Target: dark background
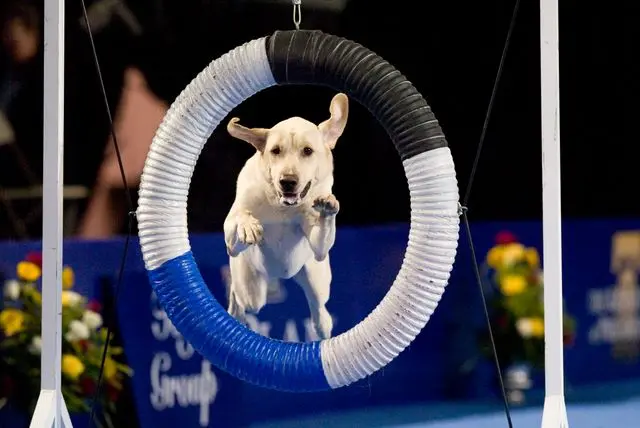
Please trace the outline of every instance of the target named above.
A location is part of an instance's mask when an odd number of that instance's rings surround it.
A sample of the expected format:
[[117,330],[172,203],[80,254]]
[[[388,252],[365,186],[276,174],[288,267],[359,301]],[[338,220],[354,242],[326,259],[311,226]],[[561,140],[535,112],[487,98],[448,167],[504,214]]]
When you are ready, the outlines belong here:
[[[633,125],[640,110],[636,101],[640,94],[638,48],[640,37],[640,3],[624,0],[606,7],[593,1],[561,0],[561,111],[563,210],[566,217],[625,217],[637,215],[639,204],[634,191],[638,166],[638,138]],[[350,0],[341,13],[303,5],[302,29],[319,29],[358,41],[391,62],[410,79],[430,103],[447,136],[456,162],[461,195],[465,190],[515,1],[497,0],[489,2],[408,1],[392,3]],[[145,30],[141,37],[134,37],[117,21],[96,35],[97,49],[112,108],[118,101],[125,66],[136,65],[144,71],[154,91],[169,103],[207,63],[245,41],[283,29],[292,29],[290,2],[199,0],[128,0]],[[541,215],[539,20],[538,2],[523,1],[501,80],[469,208],[471,219],[533,219]],[[346,132],[335,150],[336,180],[334,192],[341,202],[340,224],[359,224],[408,221],[408,194],[400,161],[385,133],[365,109],[354,103]],[[68,8],[66,134],[66,181],[92,185],[109,129],[86,33],[79,28],[80,1],[69,1]],[[192,183],[190,202],[190,226],[192,231],[218,230],[233,199],[236,174],[252,151],[250,146],[230,138],[220,126],[203,152]],[[288,116],[299,115],[316,122],[326,119],[332,91],[314,87],[272,88],[252,98],[234,112],[246,125],[269,127]],[[23,126],[16,125],[20,144],[31,145],[30,153],[39,172],[41,163],[41,91],[40,74],[33,73],[31,91],[25,91],[13,114]]]
[[[587,0],[560,0],[561,50],[561,111],[563,210],[565,217],[637,217],[639,207],[636,191],[640,140],[634,126],[639,115],[640,77],[640,2],[625,0],[609,4]],[[431,105],[448,138],[456,163],[461,194],[465,192],[515,0],[495,0],[482,2],[435,0],[388,2],[350,0],[341,13],[311,8],[303,1],[303,29],[319,29],[358,41],[391,62],[413,82]],[[243,42],[292,26],[290,1],[280,3],[243,0],[127,0],[145,29],[141,37],[133,37],[117,22],[96,35],[98,54],[112,110],[118,102],[124,68],[130,65],[141,67],[155,92],[169,103],[209,62]],[[469,207],[471,219],[535,219],[541,216],[541,201],[539,18],[538,2],[522,1]],[[408,194],[401,164],[385,133],[364,108],[352,104],[348,128],[335,150],[336,174],[335,194],[341,202],[340,225],[406,222],[409,217]],[[68,0],[67,4],[66,105],[66,182],[92,185],[103,153],[109,128],[87,34],[79,26],[81,0]],[[203,150],[192,184],[189,212],[190,231],[219,230],[233,199],[235,179],[252,147],[228,137],[222,126]],[[317,122],[326,119],[332,92],[321,87],[273,88],[247,101],[234,112],[249,126],[267,127],[296,114]],[[27,73],[27,83],[9,112],[19,141],[38,174],[42,164],[42,68],[39,64]],[[3,176],[19,180],[6,160],[0,167]]]

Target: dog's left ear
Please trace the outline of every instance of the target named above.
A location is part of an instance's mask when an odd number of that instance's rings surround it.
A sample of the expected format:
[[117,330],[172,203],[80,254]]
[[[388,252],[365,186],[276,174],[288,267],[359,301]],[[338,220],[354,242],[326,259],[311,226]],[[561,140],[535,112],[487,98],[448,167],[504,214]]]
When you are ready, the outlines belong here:
[[262,128],[247,128],[239,124],[239,118],[235,117],[230,120],[227,126],[227,130],[231,136],[247,142],[255,147],[258,151],[262,152],[264,151],[269,130]]
[[342,134],[346,126],[349,111],[348,98],[344,93],[339,93],[333,97],[330,106],[331,117],[327,120],[323,122],[318,126],[323,136],[324,142],[329,148],[333,150],[339,138]]

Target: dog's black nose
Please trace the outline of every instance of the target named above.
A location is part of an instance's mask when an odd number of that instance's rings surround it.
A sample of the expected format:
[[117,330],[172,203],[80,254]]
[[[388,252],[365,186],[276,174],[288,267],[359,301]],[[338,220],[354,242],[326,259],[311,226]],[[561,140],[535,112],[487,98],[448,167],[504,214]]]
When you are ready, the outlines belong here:
[[279,183],[282,191],[286,193],[293,192],[295,191],[297,184],[297,179],[290,177],[285,178],[281,179]]

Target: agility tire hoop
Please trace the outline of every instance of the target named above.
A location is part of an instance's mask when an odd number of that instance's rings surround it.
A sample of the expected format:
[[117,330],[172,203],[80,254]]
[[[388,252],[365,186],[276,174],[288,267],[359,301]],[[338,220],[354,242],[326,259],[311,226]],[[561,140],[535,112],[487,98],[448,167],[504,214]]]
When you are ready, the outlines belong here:
[[[442,296],[455,260],[459,232],[458,189],[453,160],[444,135],[430,108],[415,87],[389,63],[357,43],[317,31],[283,31],[244,44],[215,60],[189,84],[170,107],[152,142],[141,179],[137,214],[141,249],[153,290],[173,324],[198,352],[220,369],[249,383],[272,389],[296,392],[328,390],[351,384],[384,367],[407,347],[426,324]],[[187,199],[191,178],[201,150],[214,130],[233,108],[263,89],[282,84],[311,84],[327,86],[345,93],[366,107],[386,129],[402,159],[410,190],[411,222],[408,244],[402,265],[393,285],[377,307],[360,323],[345,333],[320,342],[300,343],[283,342],[259,335],[232,318],[213,296],[203,280],[190,249],[187,224]]]

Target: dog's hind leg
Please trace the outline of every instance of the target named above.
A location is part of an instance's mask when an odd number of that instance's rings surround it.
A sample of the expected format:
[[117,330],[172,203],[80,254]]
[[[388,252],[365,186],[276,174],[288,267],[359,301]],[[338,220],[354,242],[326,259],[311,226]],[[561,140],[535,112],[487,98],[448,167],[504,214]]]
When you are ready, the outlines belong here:
[[246,255],[244,253],[230,259],[230,265],[231,284],[229,296],[229,304],[228,311],[233,317],[246,324],[246,312],[257,314],[266,304],[268,283],[260,274],[256,272],[248,260],[245,260]]
[[229,295],[229,300],[228,313],[233,317],[243,324],[247,325],[246,313],[246,309],[239,304],[237,300],[234,292],[233,287]]
[[330,296],[330,287],[332,278],[332,274],[328,255],[323,261],[317,261],[312,258],[305,265],[293,278],[302,288],[305,294],[309,307],[312,322],[315,330],[320,339],[326,339],[330,338],[333,327],[333,321],[331,316],[326,307],[328,301]]

